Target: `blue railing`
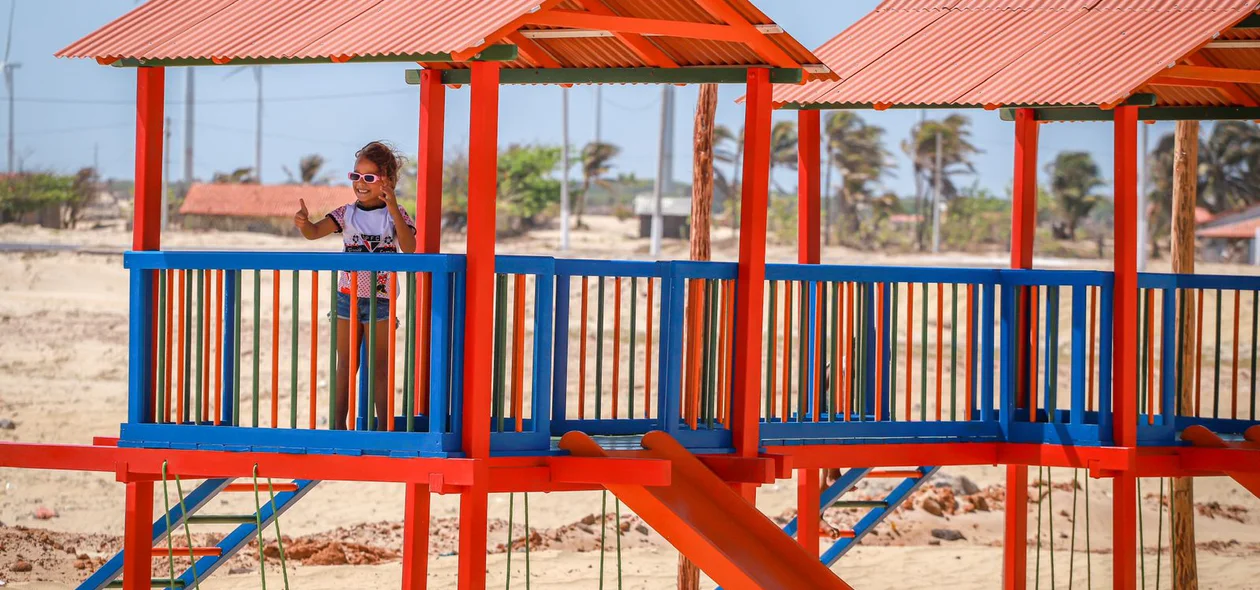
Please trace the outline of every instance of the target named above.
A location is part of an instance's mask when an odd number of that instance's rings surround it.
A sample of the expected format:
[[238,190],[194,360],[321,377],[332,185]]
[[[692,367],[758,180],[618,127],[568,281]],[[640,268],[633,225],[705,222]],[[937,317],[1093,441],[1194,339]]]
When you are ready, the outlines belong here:
[[[459,453],[464,381],[464,258],[460,255],[361,256],[337,253],[131,252],[124,259],[132,274],[130,404],[121,444],[232,449],[281,449],[446,456]],[[1092,445],[1111,443],[1112,274],[1092,271],[1003,270],[771,264],[765,274],[761,437],[764,444],[1000,440],[1016,442]],[[596,436],[633,436],[664,429],[692,449],[729,450],[732,393],[735,389],[736,265],[732,263],[571,260],[503,255],[496,260],[490,449],[497,454],[551,453],[552,438],[574,429]],[[1255,362],[1260,278],[1142,274],[1139,278],[1139,443],[1166,444],[1189,423],[1235,434],[1256,423]],[[399,318],[352,336],[328,320],[336,297],[338,272],[385,277],[384,313]],[[1195,383],[1193,404],[1178,404],[1184,381]],[[1199,322],[1190,335],[1176,329],[1179,318]]]

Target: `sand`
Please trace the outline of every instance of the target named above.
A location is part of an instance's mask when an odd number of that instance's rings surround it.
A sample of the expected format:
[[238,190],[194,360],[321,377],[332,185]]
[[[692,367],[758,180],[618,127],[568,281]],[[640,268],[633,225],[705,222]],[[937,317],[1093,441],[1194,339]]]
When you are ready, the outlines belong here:
[[[91,252],[7,252],[0,261],[0,419],[12,420],[17,428],[0,431],[0,439],[30,442],[89,443],[93,436],[115,436],[125,413],[128,276],[117,253],[128,246],[130,235],[118,229],[65,232],[0,226],[0,243],[86,245]],[[837,571],[857,588],[920,587],[996,588],[1001,580],[1003,470],[989,466],[946,469],[936,480],[959,488],[964,475],[990,498],[987,512],[948,488],[932,488],[894,516],[839,564]],[[0,470],[0,577],[13,587],[70,588],[120,545],[123,490],[110,474]],[[290,580],[296,589],[396,587],[401,567],[395,556],[401,549],[402,485],[325,482],[282,519],[283,535],[326,553],[335,543],[346,560],[367,565],[290,565]],[[1204,588],[1260,588],[1260,527],[1256,527],[1260,502],[1227,479],[1197,481],[1199,553]],[[600,492],[530,495],[530,526],[549,541],[532,543],[532,587],[597,587]],[[1106,587],[1110,569],[1110,484],[1091,480],[1089,495],[1078,489],[1073,511],[1072,470],[1052,470],[1055,491],[1043,503],[1041,540],[1048,546],[1053,538],[1056,587],[1063,587],[1072,562],[1077,587],[1085,587],[1085,506],[1088,501],[1093,586]],[[677,553],[654,532],[639,533],[634,515],[622,511],[629,528],[622,537],[625,588],[672,588]],[[330,250],[337,244],[251,234],[170,232],[163,237],[167,248],[223,249]],[[575,250],[583,257],[646,256],[647,243],[632,236],[635,223],[591,216],[592,230],[574,233]],[[457,557],[450,555],[457,528],[457,496],[434,496],[431,587],[453,587]],[[1159,480],[1143,480],[1143,514],[1148,588],[1155,588],[1156,535],[1162,530],[1161,587],[1169,584],[1168,515],[1159,511]],[[1004,256],[902,257],[826,249],[823,259],[840,263],[1001,266]],[[758,505],[766,514],[782,519],[794,516],[795,487],[789,479],[759,490]],[[231,567],[246,573],[216,575],[206,588],[256,588],[259,584],[255,546],[233,560]],[[489,565],[491,586],[505,582],[506,521],[492,524]],[[502,252],[545,253],[553,251],[558,232],[549,230],[503,241]],[[514,527],[513,584],[524,584],[522,512],[518,494]],[[726,229],[718,229],[714,259],[734,260],[736,244]],[[614,537],[610,531],[605,561],[607,584],[616,583]],[[508,496],[491,497],[490,518],[507,521]],[[936,517],[923,510],[921,502],[929,497],[955,509]],[[1038,261],[1039,267],[1098,268],[1098,262]],[[852,523],[854,514],[832,509],[826,519],[838,528]],[[792,261],[793,249],[777,244],[768,250],[771,261]],[[962,532],[964,541],[938,541],[930,535],[934,528]],[[222,512],[252,506],[252,497],[223,499]],[[1247,268],[1204,264],[1201,272],[1247,272]],[[669,243],[666,257],[685,257],[685,243]],[[1042,584],[1049,584],[1049,550],[1041,556]],[[268,560],[268,584],[281,579],[276,561]],[[1030,508],[1030,548],[1037,531],[1036,509]],[[858,494],[875,494],[885,482],[870,482]],[[58,516],[39,520],[33,515],[43,506]],[[19,560],[32,564],[30,572],[12,571]],[[459,239],[450,239],[443,249],[461,251]]]

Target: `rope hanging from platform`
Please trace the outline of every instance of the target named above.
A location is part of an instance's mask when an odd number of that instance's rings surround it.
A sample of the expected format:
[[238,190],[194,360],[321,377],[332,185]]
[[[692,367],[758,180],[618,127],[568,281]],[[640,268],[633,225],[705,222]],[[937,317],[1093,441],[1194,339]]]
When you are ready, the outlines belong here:
[[1140,579],[1142,588],[1146,588],[1146,572],[1145,547],[1145,540],[1142,510],[1142,489],[1141,484],[1142,478],[1136,478],[1137,502],[1137,510],[1138,530],[1139,544],[1138,551],[1140,563]]
[[[173,536],[167,472],[168,462],[164,461],[162,465],[162,475],[165,515],[166,534],[168,554],[168,563],[170,570],[170,580],[176,580],[174,560]],[[191,540],[191,535],[188,525],[188,516],[183,497],[182,490],[178,476],[176,478],[178,504],[181,510],[183,527],[188,545],[194,588],[199,588],[199,582],[196,569],[196,559]]]
[[[607,503],[608,491],[604,490],[602,496],[601,519],[600,546],[599,589],[604,590],[605,555],[607,524]],[[619,498],[615,498],[615,516],[616,520],[615,527],[617,554],[616,568],[617,574],[617,589],[621,590],[623,582],[622,572],[623,568],[621,551],[620,516],[620,502]]]
[[1071,527],[1069,555],[1068,589],[1071,590],[1074,584],[1074,559],[1076,547],[1077,511],[1078,487],[1079,469],[1073,469],[1072,494],[1073,507],[1071,515]]
[[1157,526],[1157,540],[1155,590],[1159,588],[1161,573],[1162,549],[1163,522],[1164,506],[1164,478],[1159,478],[1159,508]]
[[[530,547],[531,533],[529,521],[529,514],[528,493],[524,492],[524,520],[525,534],[524,538],[525,560],[525,588],[529,590],[531,586],[531,564]],[[513,550],[514,504],[514,493],[509,493],[509,500],[508,535],[506,569],[506,580],[505,589],[510,590],[512,573],[511,566],[511,558]]]
[[[256,509],[255,516],[259,549],[261,589],[266,590],[265,562],[263,536],[262,537],[263,526],[261,520],[261,507],[258,478],[258,465],[254,464],[252,472]],[[280,529],[274,490],[271,479],[267,477],[267,482],[272,512],[272,518],[275,526],[280,562],[285,590],[289,590],[289,581],[287,575],[287,561]]]

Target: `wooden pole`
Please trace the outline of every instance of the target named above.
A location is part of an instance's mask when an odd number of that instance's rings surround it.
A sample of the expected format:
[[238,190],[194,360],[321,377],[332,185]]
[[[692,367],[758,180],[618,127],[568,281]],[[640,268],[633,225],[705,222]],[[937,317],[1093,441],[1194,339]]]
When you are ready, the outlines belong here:
[[[1173,169],[1173,193],[1171,243],[1172,273],[1193,274],[1195,258],[1195,219],[1199,138],[1199,121],[1189,120],[1176,123]],[[1198,590],[1194,516],[1193,477],[1174,478],[1172,485],[1172,521],[1174,589],[1182,590]],[[1193,415],[1193,396],[1194,384],[1192,379],[1181,379],[1179,415]],[[1195,314],[1182,313],[1181,334],[1193,334],[1195,330]],[[1182,346],[1181,366],[1190,367],[1196,361],[1194,347]]]
[[[718,89],[716,84],[702,84],[698,94],[694,129],[693,184],[690,237],[690,260],[711,260],[711,220],[713,196],[713,165],[714,131]],[[698,590],[700,569],[680,551],[677,574],[677,586],[679,590]],[[698,316],[694,313],[688,313],[686,317],[692,322]],[[693,334],[697,332],[689,328],[687,334]],[[691,304],[696,301],[692,299],[687,302]]]

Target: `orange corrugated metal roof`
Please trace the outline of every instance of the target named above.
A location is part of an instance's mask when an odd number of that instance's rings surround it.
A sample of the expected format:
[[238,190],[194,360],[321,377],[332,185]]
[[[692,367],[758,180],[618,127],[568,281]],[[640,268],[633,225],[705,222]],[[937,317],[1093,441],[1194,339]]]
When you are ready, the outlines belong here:
[[[585,11],[587,0],[207,0],[151,0],[59,52],[60,57],[96,58],[105,61],[123,58],[150,60],[175,59],[285,59],[359,57],[469,52],[489,43],[506,42],[506,35],[515,31],[536,31],[550,28],[522,23],[528,15],[547,10]],[[607,37],[530,39],[530,46],[541,48],[547,58],[561,67],[649,67],[662,65],[647,62],[619,38]],[[756,66],[770,63],[764,55],[746,43],[666,36],[641,37],[678,66]],[[706,0],[602,0],[599,4],[616,16],[704,24],[729,24],[705,8]],[[822,66],[822,62],[788,33],[765,33],[764,37],[799,65]],[[735,16],[753,25],[775,25],[748,0],[723,0]],[[522,57],[508,67],[543,67],[549,64],[531,62],[523,45]],[[807,73],[807,79],[836,79],[826,72]]]
[[291,218],[299,209],[299,199],[304,200],[313,220],[321,217],[339,206],[354,202],[355,197],[349,186],[273,185],[243,184],[192,184],[180,209],[180,213],[186,215],[198,215],[269,218]]
[[[1229,97],[1214,89],[1146,85],[1147,81],[1253,12],[1258,4],[1253,0],[889,0],[814,52],[842,79],[775,89],[775,103],[907,106],[936,105],[982,106],[991,105],[1093,105],[1118,103],[1137,91],[1153,92],[1161,105],[1230,105]],[[1202,50],[1210,61],[1224,67],[1260,66],[1260,50]]]

